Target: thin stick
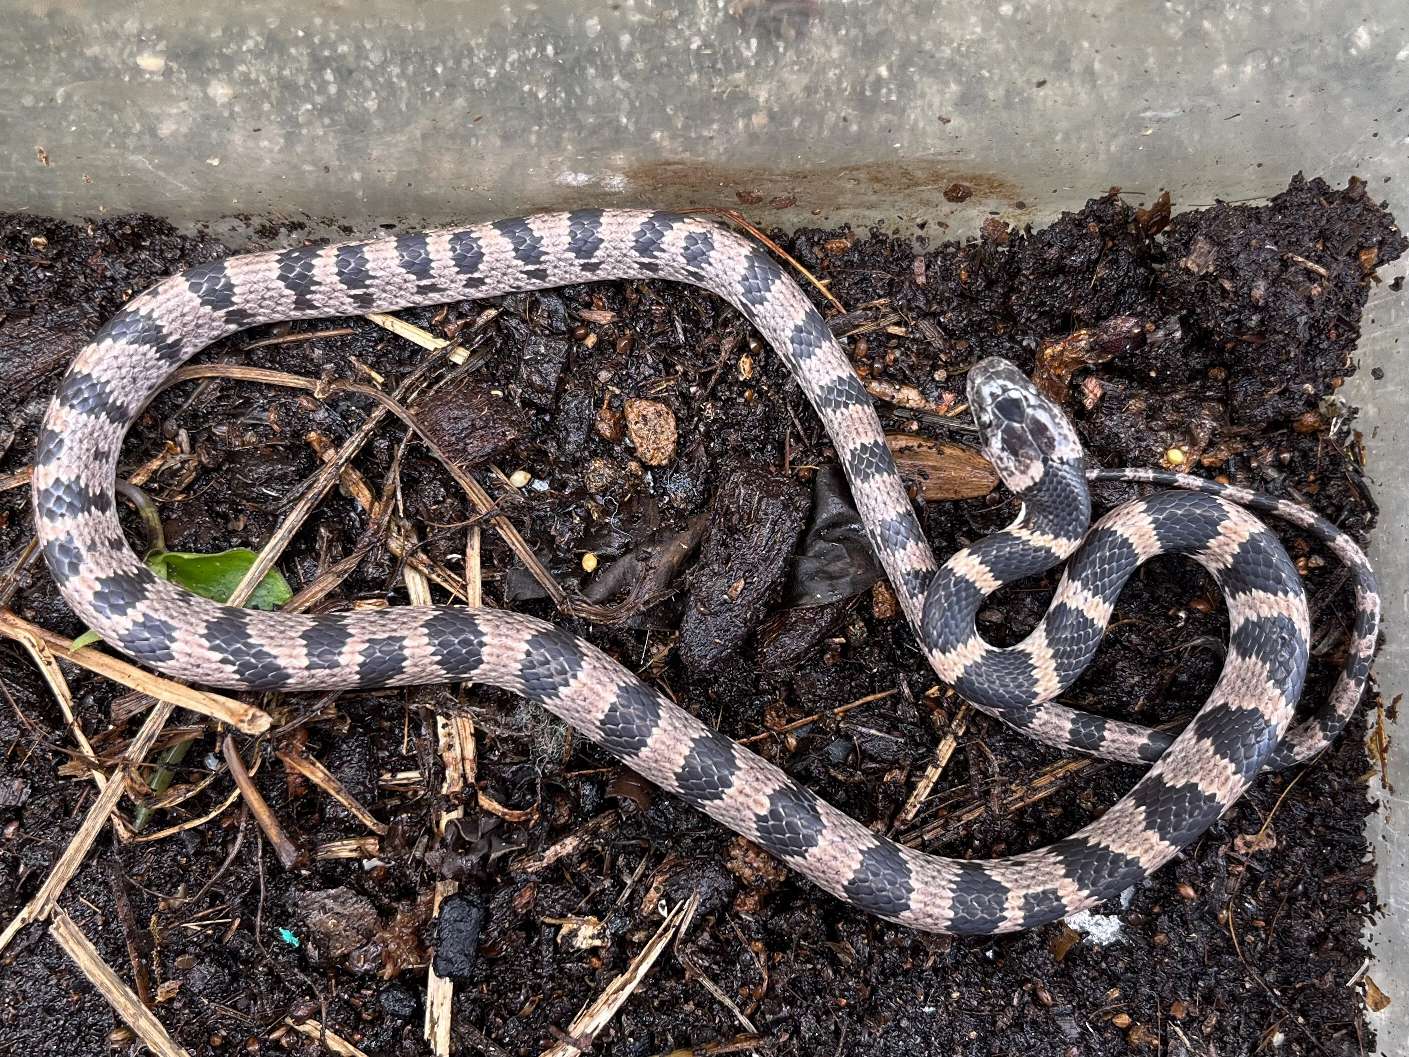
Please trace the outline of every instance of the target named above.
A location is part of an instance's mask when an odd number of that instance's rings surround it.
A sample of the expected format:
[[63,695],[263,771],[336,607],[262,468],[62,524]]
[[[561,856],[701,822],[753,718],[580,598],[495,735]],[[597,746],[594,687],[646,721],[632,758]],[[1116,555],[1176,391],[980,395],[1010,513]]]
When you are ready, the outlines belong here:
[[[394,555],[456,597],[463,597],[463,586],[457,577],[422,553],[406,540],[400,526],[393,522],[386,532],[386,545]],[[339,481],[348,494],[375,520],[379,504],[364,476],[354,467],[345,465],[340,474]],[[320,434],[311,432],[304,437],[321,459],[326,462],[337,458],[336,449],[328,439]]]
[[289,749],[279,749],[275,755],[287,767],[297,772],[316,784],[336,800],[375,834],[383,837],[388,831],[388,826],[380,821],[316,758],[302,751]]
[[538,558],[510,520],[498,511],[497,505],[481,485],[458,465],[429,434],[424,431],[416,418],[408,409],[380,391],[364,384],[336,381],[329,383],[330,388],[347,390],[366,396],[378,402],[418,434],[419,439],[427,447],[466,494],[484,517],[493,525],[516,556],[534,576],[556,606],[561,610],[588,615],[604,613],[605,609],[583,602],[574,602]]
[[58,658],[81,667],[157,699],[221,721],[247,734],[257,734],[268,730],[272,724],[268,714],[242,702],[212,692],[196,690],[138,668],[89,646],[73,652],[69,640],[22,619],[9,610],[0,610],[0,635],[23,643],[28,635],[41,642]]
[[319,1042],[331,1052],[342,1057],[367,1057],[366,1053],[328,1029],[318,1021],[313,1019],[298,1021],[289,1018],[286,1023],[296,1031]]
[[189,1052],[177,1045],[154,1015],[144,1006],[133,992],[104,961],[91,942],[63,910],[55,910],[49,933],[112,1007],[122,1021],[129,1026],[147,1048],[160,1057],[190,1057]]
[[[397,317],[382,313],[371,313],[363,317],[371,322],[430,351],[439,351],[455,343],[439,337]],[[457,365],[462,365],[469,359],[469,351],[462,348],[455,348],[448,355],[448,359]]]
[[0,475],[0,493],[29,485],[31,481],[32,467],[25,468],[8,474]]
[[755,1051],[762,1048],[765,1041],[763,1036],[756,1034],[743,1034],[729,1040],[721,1040],[687,1048],[679,1048],[666,1052],[659,1053],[654,1057],[713,1057],[730,1054]]
[[963,702],[951,721],[944,737],[936,749],[932,760],[895,821],[892,828],[906,825],[910,823],[924,801],[930,794],[957,747],[959,737],[964,733],[970,709],[968,702]]
[[31,536],[15,561],[5,573],[4,579],[0,581],[0,608],[8,607],[10,602],[19,586],[22,577],[29,564],[39,552],[38,536]]
[[95,764],[97,755],[77,719],[72,706],[72,693],[60,668],[47,646],[39,639],[22,628],[14,636],[24,647],[36,664],[55,698],[64,717],[66,726],[88,764],[91,775],[100,794],[107,781],[106,775]]
[[539,1057],[576,1057],[587,1052],[598,1034],[611,1020],[629,997],[639,986],[654,963],[670,943],[685,917],[690,902],[684,901],[672,910],[655,934],[622,974],[613,979],[601,995],[577,1016],[567,1030],[566,1037],[542,1053]]
[[246,352],[261,348],[273,346],[281,346],[311,341],[350,336],[358,332],[352,327],[338,327],[312,332],[302,332],[286,334],[257,340],[245,345],[241,351]]
[[[318,395],[340,391],[369,397],[381,405],[339,451],[336,461],[326,463],[312,485],[266,545],[241,582],[258,585],[280,555],[299,524],[324,497],[345,465],[388,411],[395,415],[413,430],[517,556],[559,609],[589,617],[602,617],[610,614],[610,609],[571,599],[534,553],[512,522],[502,514],[484,488],[460,467],[421,428],[415,416],[392,396],[362,383],[338,381],[319,382],[286,373],[252,368],[238,369],[221,365],[200,365],[181,368],[170,377],[171,382],[207,377],[237,378],[305,390]],[[397,396],[404,392],[431,361],[427,361],[397,389]]]
[[476,608],[483,606],[482,581],[482,539],[480,527],[476,525],[470,527],[466,540],[465,561],[466,578],[465,593],[467,605]]
[[1329,273],[1327,269],[1294,253],[1285,253],[1283,258],[1288,259],[1317,274],[1323,278],[1329,278]]
[[26,925],[48,918],[54,910],[59,896],[79,867],[122,793],[128,772],[144,758],[176,706],[160,700],[138,732],[103,790],[93,802],[74,836],[35,895],[16,915],[0,935],[0,951],[4,950],[14,936]]
[[[999,810],[1005,814],[1010,814],[1035,804],[1064,788],[1064,779],[1086,770],[1099,771],[1107,769],[1113,761],[1092,757],[1082,757],[1063,760],[1044,769],[1036,778],[1006,795],[999,804]],[[948,813],[900,837],[900,843],[910,846],[943,837],[954,827],[972,822],[984,816],[990,809],[990,804],[984,803],[971,803],[967,808]]]
[[750,744],[797,730],[820,721],[825,718],[836,718],[864,705],[887,699],[897,694],[898,690],[893,689],[888,691],[872,693],[827,711],[810,715],[777,728],[773,728],[739,740],[740,744]]
[[222,740],[222,752],[232,776],[257,822],[286,870],[303,864],[306,856],[287,836],[277,818],[255,786],[231,735],[227,734]]
[[133,838],[132,844],[154,843],[181,832],[198,828],[222,814],[240,798],[240,792],[237,788],[229,793],[224,800],[214,808],[202,815],[188,819],[158,831],[142,834]]
[[[37,665],[55,697],[64,716],[69,731],[78,745],[83,759],[88,762],[89,772],[100,794],[105,789],[108,779],[96,762],[97,755],[77,719],[72,707],[72,694],[62,671],[50,650],[39,638],[21,629],[16,634]],[[121,843],[127,843],[133,836],[132,829],[115,809],[111,816],[115,833]]]
[[[337,480],[341,469],[368,441],[385,416],[385,411],[377,408],[341,448],[335,460],[327,462],[264,546],[230,598],[231,604],[241,605],[263,580],[306,519],[322,500]],[[223,377],[266,382],[320,393],[321,384],[281,372],[216,365],[182,368],[171,375],[165,385],[192,378]],[[438,361],[438,357],[428,357],[397,388],[397,396],[405,395]],[[358,392],[363,390],[385,397],[380,391],[369,387],[359,387]]]

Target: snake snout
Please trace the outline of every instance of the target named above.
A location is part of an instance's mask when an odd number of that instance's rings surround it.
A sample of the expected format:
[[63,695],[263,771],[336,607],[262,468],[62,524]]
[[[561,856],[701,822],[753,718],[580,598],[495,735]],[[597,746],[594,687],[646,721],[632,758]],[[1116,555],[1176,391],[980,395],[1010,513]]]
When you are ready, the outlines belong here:
[[986,428],[994,419],[1012,421],[1020,419],[1037,394],[1031,383],[1013,363],[998,357],[989,357],[972,366],[968,373],[967,387],[969,402],[980,428]]
[[984,442],[985,451],[1001,477],[1017,491],[1040,475],[1041,467],[1051,461],[1081,462],[1081,446],[1075,432],[1061,411],[1040,393],[1029,379],[1011,361],[991,356],[974,365],[968,375],[969,402]]
[[1031,383],[1013,363],[997,357],[991,357],[978,362],[969,370],[967,385],[969,402],[980,430],[1022,425],[1034,408],[1040,405],[1041,398]]

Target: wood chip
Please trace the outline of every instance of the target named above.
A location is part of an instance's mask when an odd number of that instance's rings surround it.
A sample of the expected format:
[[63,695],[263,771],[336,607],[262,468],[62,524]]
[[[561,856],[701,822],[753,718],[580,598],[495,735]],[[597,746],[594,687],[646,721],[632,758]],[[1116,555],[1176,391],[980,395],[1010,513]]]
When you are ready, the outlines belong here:
[[992,492],[998,484],[998,477],[988,459],[978,450],[962,445],[906,434],[887,434],[886,439],[905,483],[915,487],[930,501],[951,500],[982,497]]
[[658,401],[636,398],[626,400],[624,408],[627,432],[641,460],[650,466],[666,466],[675,459],[677,441],[677,428],[673,413],[668,406]]
[[1391,1004],[1392,1000],[1388,995],[1384,993],[1371,977],[1366,975],[1363,979],[1366,1006],[1373,1012],[1381,1012]]
[[907,409],[926,413],[940,417],[954,417],[967,410],[967,404],[961,402],[957,393],[945,392],[939,402],[929,401],[916,387],[906,384],[897,384],[881,380],[866,379],[863,383],[866,390],[872,397]]

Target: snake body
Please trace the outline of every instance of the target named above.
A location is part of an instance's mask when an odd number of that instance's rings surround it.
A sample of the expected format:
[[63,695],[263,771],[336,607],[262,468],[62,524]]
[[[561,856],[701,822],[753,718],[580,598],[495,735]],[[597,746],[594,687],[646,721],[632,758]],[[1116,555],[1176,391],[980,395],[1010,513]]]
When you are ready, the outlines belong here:
[[[1114,510],[1089,530],[1090,500],[1081,445],[1067,419],[1004,360],[985,360],[970,371],[969,393],[989,457],[1024,505],[1017,523],[938,564],[922,534],[869,397],[826,323],[796,284],[757,244],[711,221],[660,211],[586,210],[514,219],[454,230],[237,256],[169,277],[130,302],[80,353],[59,388],[41,429],[32,481],[36,529],[52,576],[73,611],[118,650],[175,678],[216,687],[290,691],[472,681],[516,692],[539,702],[643,776],[750,839],[846,903],[916,929],[977,935],[1033,927],[1098,903],[1148,876],[1217,820],[1265,766],[1305,759],[1333,738],[1361,698],[1375,644],[1379,601],[1367,562],[1347,536],[1298,506],[1197,480],[1132,470],[1089,474],[1176,485]],[[1040,850],[990,861],[951,860],[900,846],[833,808],[770,763],[706,726],[593,646],[539,619],[490,608],[408,607],[315,616],[236,609],[200,598],[152,575],[126,543],[117,518],[113,484],[122,436],[145,404],[179,365],[214,340],[246,327],[283,320],[383,311],[610,278],[661,278],[699,285],[730,302],[751,321],[793,373],[831,436],[871,542],[936,672],[975,704],[1047,743],[1154,765],[1111,810],[1081,831]],[[1052,699],[1074,680],[1095,652],[1121,586],[1141,562],[1164,552],[1189,555],[1212,573],[1228,601],[1231,630],[1226,666],[1208,701],[1178,737],[1060,707]],[[1357,583],[1357,620],[1339,685],[1317,717],[1291,726],[1308,661],[1308,611],[1296,570],[1274,536],[1239,503],[1288,518],[1323,539],[1351,566]],[[1071,557],[1046,618],[1021,645],[997,650],[978,637],[973,619],[985,595]]]

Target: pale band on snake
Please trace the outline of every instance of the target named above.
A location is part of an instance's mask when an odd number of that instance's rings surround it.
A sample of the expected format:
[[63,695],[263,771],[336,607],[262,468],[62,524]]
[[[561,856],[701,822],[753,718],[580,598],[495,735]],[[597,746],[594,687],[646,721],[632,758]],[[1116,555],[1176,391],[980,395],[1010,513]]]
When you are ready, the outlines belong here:
[[[1087,471],[1080,439],[1066,417],[1005,360],[983,360],[968,371],[969,397],[987,455],[1023,506],[1018,522],[938,564],[922,532],[869,396],[824,319],[792,278],[759,245],[713,221],[674,213],[596,209],[534,216],[438,232],[236,256],[167,278],[131,301],[78,355],[44,419],[32,478],[36,530],[54,580],[74,613],[123,654],[175,678],[210,687],[291,691],[473,681],[536,700],[644,777],[756,843],[839,899],[892,922],[939,933],[986,934],[1036,927],[1114,897],[1161,867],[1221,817],[1262,770],[1307,760],[1337,737],[1363,697],[1376,645],[1379,603],[1372,571],[1354,540],[1302,506],[1192,477],[1141,470]],[[1047,744],[1152,765],[1116,805],[1081,831],[1038,850],[986,862],[944,858],[899,845],[837,810],[759,756],[711,729],[595,647],[539,619],[493,608],[407,607],[312,616],[241,609],[210,602],[152,574],[129,547],[119,523],[113,489],[122,439],[145,405],[183,362],[220,337],[263,323],[401,309],[599,280],[640,278],[689,282],[722,297],[747,317],[794,375],[830,435],[872,545],[937,675],[975,705]],[[1140,564],[1159,554],[1186,554],[1212,574],[1227,601],[1230,629],[1225,668],[1205,704],[1177,736],[1067,708],[1054,701],[1081,673],[1097,651],[1121,588]],[[1286,519],[1322,542],[1350,567],[1357,609],[1339,681],[1312,718],[1293,724],[1309,660],[1309,611],[1298,573],[1278,540],[1248,509]],[[997,649],[979,637],[974,619],[984,598],[1005,584],[1046,571],[1069,559],[1051,607],[1020,645]],[[1118,507],[1091,526],[1088,479],[1143,481],[1172,487]]]

